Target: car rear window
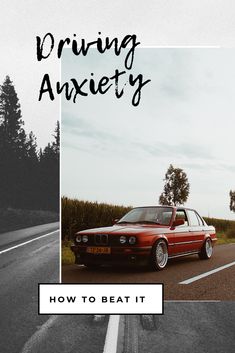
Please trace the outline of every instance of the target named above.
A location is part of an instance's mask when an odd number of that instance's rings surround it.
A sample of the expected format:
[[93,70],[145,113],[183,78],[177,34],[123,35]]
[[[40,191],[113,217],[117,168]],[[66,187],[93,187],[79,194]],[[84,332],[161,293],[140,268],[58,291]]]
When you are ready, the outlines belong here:
[[193,226],[198,226],[200,225],[198,217],[195,211],[191,210],[188,210],[188,212],[190,220],[190,225]]

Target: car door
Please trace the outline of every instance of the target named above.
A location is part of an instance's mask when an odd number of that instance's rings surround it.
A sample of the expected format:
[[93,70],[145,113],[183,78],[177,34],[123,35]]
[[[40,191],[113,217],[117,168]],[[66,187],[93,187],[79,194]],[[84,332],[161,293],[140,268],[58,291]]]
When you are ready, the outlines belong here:
[[191,241],[190,248],[191,251],[199,251],[202,245],[204,238],[205,231],[204,230],[204,226],[202,221],[198,214],[193,210],[187,210],[187,213],[189,221],[189,225],[190,237]]
[[172,244],[173,244],[172,249],[172,255],[174,256],[186,253],[189,251],[189,246],[190,236],[192,235],[189,230],[190,230],[189,225],[188,218],[185,209],[177,209],[176,212],[175,219],[182,219],[184,220],[184,224],[176,227],[173,231]]

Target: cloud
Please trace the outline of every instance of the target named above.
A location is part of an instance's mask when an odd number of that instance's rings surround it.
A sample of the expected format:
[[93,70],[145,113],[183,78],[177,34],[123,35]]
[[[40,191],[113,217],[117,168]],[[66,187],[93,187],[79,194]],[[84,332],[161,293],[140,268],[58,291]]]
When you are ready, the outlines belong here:
[[[95,148],[103,152],[108,151],[121,151],[125,150],[125,153],[140,152],[151,156],[163,158],[165,157],[180,158],[209,160],[213,160],[214,158],[206,146],[203,147],[195,144],[186,143],[172,144],[164,142],[144,143],[131,140],[126,136],[117,135],[101,130],[84,119],[70,115],[66,115],[66,117],[62,117],[62,128],[65,139],[62,141],[63,147],[72,148],[87,151],[93,150]],[[68,133],[77,139],[69,138],[69,143],[68,140]],[[109,147],[105,150],[104,146]],[[89,143],[86,142],[89,138]]]
[[215,160],[211,162],[206,163],[208,164],[199,163],[195,162],[196,163],[183,163],[183,166],[190,169],[197,170],[205,170],[205,166],[206,166],[208,170],[219,171],[223,172],[226,171],[230,173],[234,173],[235,171],[235,165],[227,165],[223,163],[221,163],[216,160]]
[[79,117],[75,117],[71,115],[69,115],[63,116],[63,113],[62,115],[62,128],[64,133],[68,133],[77,136],[87,137],[88,138],[100,141],[109,141],[118,140],[117,136],[102,130],[102,131],[94,125],[93,125],[86,120]]
[[175,157],[185,157],[191,159],[191,158],[196,159],[210,159],[210,160],[214,158],[211,153],[210,153],[206,147],[199,146],[195,144],[184,143],[176,144],[175,145],[161,142],[156,143],[158,144],[153,144],[135,143],[135,145],[143,151],[148,153],[154,156],[163,157],[167,157],[172,156],[172,158]]

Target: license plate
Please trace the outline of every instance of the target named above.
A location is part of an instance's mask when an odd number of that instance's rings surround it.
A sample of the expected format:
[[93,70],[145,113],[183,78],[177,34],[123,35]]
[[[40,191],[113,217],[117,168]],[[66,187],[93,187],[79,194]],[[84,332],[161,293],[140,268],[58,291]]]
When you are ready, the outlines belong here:
[[111,248],[109,247],[88,247],[86,251],[87,253],[98,254],[111,254]]

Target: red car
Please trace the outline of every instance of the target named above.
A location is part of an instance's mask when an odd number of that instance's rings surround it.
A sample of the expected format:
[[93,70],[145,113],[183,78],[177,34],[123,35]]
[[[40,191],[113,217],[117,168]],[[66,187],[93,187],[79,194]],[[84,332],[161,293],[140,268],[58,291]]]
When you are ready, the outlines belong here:
[[198,254],[200,259],[208,259],[212,256],[213,246],[217,240],[214,226],[208,226],[200,215],[195,210],[181,207],[163,206],[152,206],[150,207],[140,207],[134,208],[112,226],[108,227],[92,229],[77,232],[74,239],[74,243],[71,248],[75,255],[77,264],[83,264],[88,267],[93,267],[104,264],[127,264],[131,263],[148,264],[155,270],[161,270],[166,266],[168,259],[187,255]]

